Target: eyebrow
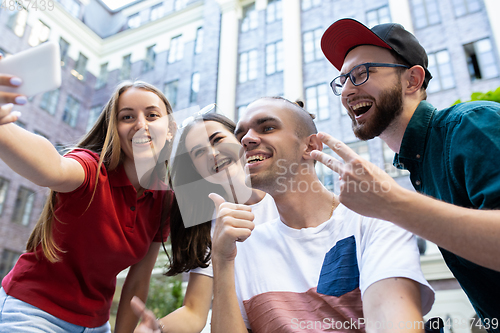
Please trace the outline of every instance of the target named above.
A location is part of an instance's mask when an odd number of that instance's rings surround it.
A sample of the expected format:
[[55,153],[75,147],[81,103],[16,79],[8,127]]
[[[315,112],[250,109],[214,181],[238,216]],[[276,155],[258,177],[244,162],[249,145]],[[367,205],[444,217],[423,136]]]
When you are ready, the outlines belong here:
[[[192,154],[194,150],[199,149],[197,148],[201,148],[203,147],[202,144],[198,144],[196,145],[191,149],[189,153]],[[208,139],[210,143],[214,137],[218,134],[222,132],[219,131],[214,132],[212,135],[210,135]]]
[[[134,111],[134,109],[130,107],[125,107],[121,109],[117,112],[119,113],[123,111]],[[146,110],[157,109],[161,109],[157,106],[153,105],[149,106],[148,106],[144,109]]]
[[[280,122],[279,119],[275,118],[276,117],[266,116],[268,117],[263,117],[258,119],[254,121],[255,125],[258,126],[263,124],[267,122],[275,122],[279,123]],[[237,136],[245,130],[240,127],[239,127],[235,130],[234,135]]]

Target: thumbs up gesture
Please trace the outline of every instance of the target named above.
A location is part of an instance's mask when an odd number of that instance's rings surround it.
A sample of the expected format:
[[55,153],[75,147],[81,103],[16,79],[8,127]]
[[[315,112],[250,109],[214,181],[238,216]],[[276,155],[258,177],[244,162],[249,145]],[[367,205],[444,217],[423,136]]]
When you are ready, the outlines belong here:
[[212,192],[209,196],[214,202],[217,212],[217,218],[212,243],[212,254],[214,259],[224,261],[234,261],[237,252],[236,245],[236,241],[243,242],[250,236],[255,225],[253,224],[254,216],[249,206],[227,202],[220,196]]

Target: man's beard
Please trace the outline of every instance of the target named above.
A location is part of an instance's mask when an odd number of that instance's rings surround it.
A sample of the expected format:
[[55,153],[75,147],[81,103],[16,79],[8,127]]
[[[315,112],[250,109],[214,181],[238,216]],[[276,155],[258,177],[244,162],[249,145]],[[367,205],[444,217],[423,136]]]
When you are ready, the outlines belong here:
[[387,129],[388,126],[401,114],[403,109],[402,88],[401,81],[396,81],[398,82],[392,89],[382,92],[379,99],[379,103],[375,102],[376,112],[372,115],[372,119],[368,120],[361,124],[357,123],[354,116],[350,114],[352,121],[352,126],[355,136],[361,140],[366,141],[378,136]]

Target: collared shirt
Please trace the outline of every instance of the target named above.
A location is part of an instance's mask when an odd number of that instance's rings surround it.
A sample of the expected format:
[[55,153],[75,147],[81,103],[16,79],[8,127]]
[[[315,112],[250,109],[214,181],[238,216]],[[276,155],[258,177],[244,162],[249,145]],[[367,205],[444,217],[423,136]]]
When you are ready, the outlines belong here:
[[115,170],[105,170],[104,165],[98,173],[97,164],[100,156],[87,150],[76,149],[64,157],[76,159],[82,166],[85,172],[85,180],[77,189],[69,193],[57,193],[53,231],[54,241],[65,253],[59,253],[60,261],[52,264],[44,257],[40,244],[36,250],[36,254],[32,252],[21,255],[12,271],[3,279],[2,284],[7,294],[37,307],[61,319],[79,326],[96,327],[103,325],[109,318],[109,313],[115,289],[116,277],[122,270],[141,261],[147,253],[152,242],[158,242],[167,237],[169,229],[169,220],[160,228],[163,205],[170,206],[173,198],[172,191],[157,191],[145,190],[143,194],[137,198],[137,193],[127,176],[121,163]]
[[[428,102],[422,101],[417,108],[408,125],[404,134],[399,154],[395,154],[394,165],[399,168],[409,170],[411,182],[417,191],[449,203],[463,207],[479,209],[500,209],[500,104],[486,101],[463,103],[438,111]],[[492,319],[500,317],[500,273],[475,264],[443,249],[440,249],[447,264],[463,288],[480,317]],[[489,332],[500,332],[500,329],[490,329]]]

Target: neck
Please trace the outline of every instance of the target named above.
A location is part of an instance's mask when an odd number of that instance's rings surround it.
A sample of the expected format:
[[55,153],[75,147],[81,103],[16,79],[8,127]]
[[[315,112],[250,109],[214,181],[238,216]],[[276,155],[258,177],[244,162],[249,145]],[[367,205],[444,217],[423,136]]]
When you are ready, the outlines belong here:
[[[312,227],[316,227],[331,218],[333,209],[338,205],[338,198],[331,192],[326,189],[321,183],[315,174],[310,176],[308,180],[302,179],[301,180],[295,179],[295,188],[288,188],[286,192],[282,193],[271,193],[276,203],[282,222],[292,228],[298,229]],[[296,184],[301,184],[300,190]],[[307,190],[303,184],[308,184]],[[291,185],[294,182],[286,182]]]
[[379,137],[388,145],[390,149],[394,151],[395,153],[399,153],[401,146],[402,141],[407,127],[414,113],[420,102],[420,100],[416,101],[405,101],[403,107],[403,111],[388,127],[385,131],[381,133]]
[[142,186],[141,186],[137,175],[136,168],[134,163],[135,162],[128,159],[126,159],[123,163],[124,169],[127,176],[127,177],[132,185],[138,192],[142,190]]

